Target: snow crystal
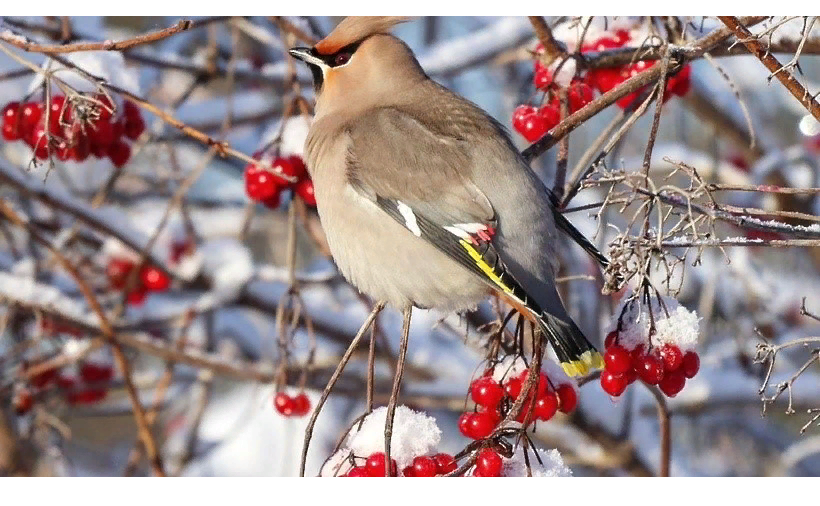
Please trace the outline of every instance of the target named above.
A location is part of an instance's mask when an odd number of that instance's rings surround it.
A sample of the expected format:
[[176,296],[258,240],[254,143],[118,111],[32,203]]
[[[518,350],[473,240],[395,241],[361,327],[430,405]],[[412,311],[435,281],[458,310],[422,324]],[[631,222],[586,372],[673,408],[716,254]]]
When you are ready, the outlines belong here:
[[85,305],[64,294],[59,290],[49,285],[40,283],[28,276],[18,276],[0,271],[0,297],[9,299],[27,305],[34,305],[53,310],[68,318],[86,323],[91,326],[98,326],[98,316],[86,312]]
[[[659,304],[656,298],[652,299],[651,309],[655,324],[655,333],[651,338],[652,347],[666,344],[676,344],[683,352],[693,350],[697,344],[699,332],[699,319],[695,311],[689,311],[674,298],[665,296],[661,298],[664,304]],[[626,297],[613,314],[613,318],[606,330],[606,334],[617,329],[619,315],[623,312],[622,325],[619,333],[618,342],[621,346],[631,350],[641,344],[645,344],[649,339],[650,318],[647,309],[643,304],[636,300],[629,302],[629,297]],[[624,312],[624,304],[629,305]]]
[[200,311],[205,310],[217,304],[233,301],[238,295],[240,291],[253,275],[253,260],[249,250],[243,244],[232,238],[221,238],[205,242],[199,250],[201,254],[202,269],[212,281],[212,291],[202,295],[195,305],[196,309]]
[[[538,449],[537,452],[542,463],[539,463],[538,458],[530,452],[529,457],[530,466],[533,477],[572,477],[571,469],[565,464],[562,457],[557,449],[546,450]],[[524,446],[519,446],[517,450],[510,459],[503,458],[503,468],[502,475],[505,477],[526,477],[527,473],[526,462],[524,456]]]
[[[423,413],[414,411],[406,406],[397,406],[395,413],[391,443],[391,457],[397,461],[398,468],[402,469],[410,464],[414,457],[434,452],[441,439],[441,432],[436,423],[435,419]],[[355,433],[351,432],[348,448],[354,455],[365,457],[375,453],[384,451],[384,430],[387,413],[387,407],[381,407],[376,409],[364,419],[360,430]]]
[[310,126],[312,118],[306,115],[295,115],[288,118],[282,127],[282,122],[279,120],[272,122],[261,137],[260,146],[264,146],[274,141],[281,132],[280,154],[283,156],[288,156],[292,155],[303,156],[304,146]]

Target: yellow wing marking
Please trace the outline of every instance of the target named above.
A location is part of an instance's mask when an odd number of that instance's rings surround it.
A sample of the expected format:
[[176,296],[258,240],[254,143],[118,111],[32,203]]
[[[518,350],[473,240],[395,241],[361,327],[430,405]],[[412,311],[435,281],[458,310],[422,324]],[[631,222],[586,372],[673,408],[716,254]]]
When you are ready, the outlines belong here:
[[459,242],[489,279],[498,286],[506,293],[513,296],[513,290],[501,280],[501,278],[496,274],[491,266],[484,260],[479,252],[468,242],[460,238]]

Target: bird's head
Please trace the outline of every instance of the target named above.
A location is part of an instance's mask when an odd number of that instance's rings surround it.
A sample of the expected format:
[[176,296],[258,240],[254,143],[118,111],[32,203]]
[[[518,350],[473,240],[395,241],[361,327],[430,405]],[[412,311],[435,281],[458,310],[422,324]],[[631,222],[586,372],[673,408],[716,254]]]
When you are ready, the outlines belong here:
[[290,54],[308,65],[313,75],[318,110],[343,105],[367,106],[372,101],[378,103],[398,91],[397,87],[412,81],[416,78],[427,78],[408,46],[399,39],[389,34],[390,29],[397,24],[410,19],[405,17],[346,17],[326,38],[311,48],[299,47],[288,50]]

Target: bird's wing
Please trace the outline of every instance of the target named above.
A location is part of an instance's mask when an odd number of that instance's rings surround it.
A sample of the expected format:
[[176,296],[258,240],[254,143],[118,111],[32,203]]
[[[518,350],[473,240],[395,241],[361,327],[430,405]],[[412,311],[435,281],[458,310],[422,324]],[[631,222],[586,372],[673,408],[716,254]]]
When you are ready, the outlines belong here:
[[346,163],[347,178],[352,187],[374,202],[387,214],[416,236],[429,242],[464,267],[472,271],[488,284],[536,314],[541,310],[508,271],[492,240],[497,225],[495,212],[488,198],[465,175],[472,162],[465,141],[457,136],[432,131],[408,114],[392,108],[382,108],[363,115],[349,132],[350,140]]

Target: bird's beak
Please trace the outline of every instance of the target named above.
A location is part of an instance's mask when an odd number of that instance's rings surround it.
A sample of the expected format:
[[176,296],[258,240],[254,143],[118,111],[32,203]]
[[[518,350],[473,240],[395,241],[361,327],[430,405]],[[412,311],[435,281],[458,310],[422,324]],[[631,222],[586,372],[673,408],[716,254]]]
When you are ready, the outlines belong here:
[[319,67],[323,67],[327,65],[319,58],[311,54],[311,49],[306,47],[297,47],[289,50],[288,52],[291,56],[308,64],[313,65]]

